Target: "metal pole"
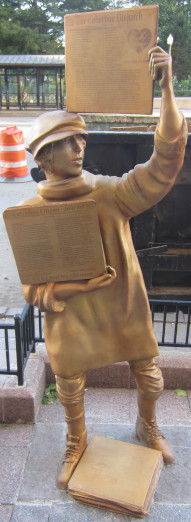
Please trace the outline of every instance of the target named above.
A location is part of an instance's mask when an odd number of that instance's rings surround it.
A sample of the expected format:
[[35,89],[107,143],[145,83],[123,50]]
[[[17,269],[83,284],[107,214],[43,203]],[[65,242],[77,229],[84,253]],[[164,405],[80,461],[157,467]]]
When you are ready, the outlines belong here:
[[40,82],[39,80],[40,72],[38,68],[36,70],[36,79],[37,95],[37,107],[40,107]]
[[60,106],[62,110],[63,108],[64,103],[63,94],[63,78],[62,69],[60,66],[60,86],[59,84],[60,90]]
[[57,110],[59,108],[58,97],[58,70],[56,67],[56,104]]
[[22,353],[21,333],[21,319],[20,315],[16,315],[14,316],[15,328],[16,348],[17,365],[18,377],[18,384],[19,386],[23,385],[24,381],[24,363]]
[[31,326],[31,334],[32,342],[31,340],[32,348],[32,353],[35,353],[35,325],[34,310],[34,306],[31,305],[30,307],[29,314],[30,312]]
[[17,90],[18,104],[20,111],[22,108],[21,96],[20,83],[20,74],[18,68],[17,71]]
[[5,68],[5,80],[6,96],[6,107],[9,111],[9,86],[8,77],[7,68]]

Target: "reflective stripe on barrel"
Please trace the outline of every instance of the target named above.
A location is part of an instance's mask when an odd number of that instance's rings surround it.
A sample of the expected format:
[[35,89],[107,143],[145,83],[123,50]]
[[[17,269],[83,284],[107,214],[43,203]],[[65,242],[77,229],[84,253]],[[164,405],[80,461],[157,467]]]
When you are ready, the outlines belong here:
[[23,134],[17,127],[8,127],[0,132],[0,160],[1,176],[6,177],[23,177],[28,175],[28,171],[26,158],[26,154],[24,145]]

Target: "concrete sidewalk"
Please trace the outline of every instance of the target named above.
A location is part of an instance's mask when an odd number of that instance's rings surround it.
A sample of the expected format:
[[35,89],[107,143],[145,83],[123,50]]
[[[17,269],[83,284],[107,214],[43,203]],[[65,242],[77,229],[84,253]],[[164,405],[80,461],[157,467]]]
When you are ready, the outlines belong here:
[[[58,399],[53,405],[41,405],[35,425],[0,425],[0,477],[0,522],[7,522],[100,522],[117,522],[136,519],[84,506],[71,499],[70,495],[57,489],[55,483],[58,468],[65,449],[65,442],[66,426],[64,420],[64,410]],[[187,391],[187,397],[177,397],[174,390],[166,390],[158,402],[158,423],[163,432],[175,449],[177,456],[177,462],[171,466],[164,466],[153,499],[149,514],[146,518],[149,522],[171,521],[187,522],[191,520],[191,391]],[[85,393],[85,401],[86,421],[89,439],[95,434],[114,437],[120,440],[136,444],[135,425],[137,408],[136,403],[136,391],[131,389],[108,389],[88,388]]]

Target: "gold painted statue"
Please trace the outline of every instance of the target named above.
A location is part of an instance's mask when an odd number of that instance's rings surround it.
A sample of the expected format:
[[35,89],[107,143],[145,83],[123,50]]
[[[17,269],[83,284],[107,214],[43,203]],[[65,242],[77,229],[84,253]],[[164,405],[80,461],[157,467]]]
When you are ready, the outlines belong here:
[[107,264],[107,273],[97,278],[83,281],[51,283],[36,285],[24,285],[24,294],[27,301],[45,312],[45,340],[50,363],[55,374],[58,393],[60,399],[65,408],[66,420],[68,427],[66,452],[57,480],[58,488],[65,488],[86,446],[87,433],[85,428],[84,401],[85,371],[89,369],[102,367],[114,362],[128,360],[136,380],[138,392],[138,415],[136,429],[138,438],[149,446],[162,451],[165,462],[170,463],[175,460],[174,451],[158,429],[155,409],[157,400],[163,391],[163,379],[159,368],[154,358],[159,353],[156,339],[153,330],[147,295],[142,275],[133,245],[129,225],[130,218],[148,209],[162,199],[171,188],[183,163],[187,132],[186,124],[176,105],[172,85],[171,57],[158,46],[149,51],[149,67],[153,79],[159,79],[162,95],[162,103],[160,120],[156,130],[154,151],[148,163],[137,166],[121,178],[95,175],[83,170],[83,162],[87,136],[85,123],[80,115],[63,111],[45,113],[35,120],[28,139],[28,148],[33,154],[36,161],[45,171],[47,180],[40,182],[37,189],[38,195],[21,203],[27,205],[42,205],[54,202],[94,199],[96,202],[102,240]]

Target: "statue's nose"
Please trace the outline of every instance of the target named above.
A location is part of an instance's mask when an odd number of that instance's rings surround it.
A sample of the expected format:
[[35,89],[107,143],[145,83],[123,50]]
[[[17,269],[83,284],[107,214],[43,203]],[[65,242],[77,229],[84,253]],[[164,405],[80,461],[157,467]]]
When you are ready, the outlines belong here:
[[80,151],[83,150],[83,144],[82,140],[81,140],[77,138],[75,138],[74,147],[76,151]]

